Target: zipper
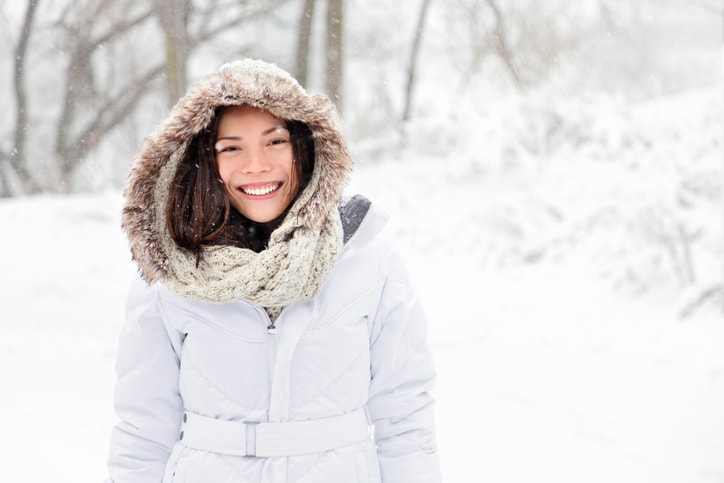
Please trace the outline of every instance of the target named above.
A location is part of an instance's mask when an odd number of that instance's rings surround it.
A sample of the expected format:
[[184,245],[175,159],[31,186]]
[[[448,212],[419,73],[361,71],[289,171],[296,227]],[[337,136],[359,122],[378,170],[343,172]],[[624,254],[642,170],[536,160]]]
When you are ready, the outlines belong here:
[[268,364],[269,370],[269,379],[270,401],[271,399],[271,392],[273,387],[275,367],[277,355],[277,328],[275,322],[271,320],[267,312],[262,308],[258,306],[257,310],[260,314],[262,320],[266,323],[267,327]]
[[276,335],[277,329],[275,323],[269,319],[269,323],[267,327],[267,334],[269,351],[270,389],[273,383],[277,352],[277,339]]

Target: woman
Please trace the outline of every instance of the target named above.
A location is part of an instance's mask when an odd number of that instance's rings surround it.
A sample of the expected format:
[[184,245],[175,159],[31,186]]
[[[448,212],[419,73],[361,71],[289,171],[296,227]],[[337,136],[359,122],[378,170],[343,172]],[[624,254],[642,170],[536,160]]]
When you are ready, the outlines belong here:
[[392,483],[438,482],[440,478],[434,431],[432,391],[435,373],[426,342],[425,318],[404,269],[385,233],[386,216],[361,195],[342,201],[342,190],[352,165],[331,101],[321,96],[308,95],[288,73],[261,61],[245,60],[223,65],[219,71],[196,84],[144,144],[131,172],[122,221],[142,278],[129,293],[127,319],[118,345],[115,408],[121,420],[112,431],[108,481],[113,483],[170,482],[381,482]]

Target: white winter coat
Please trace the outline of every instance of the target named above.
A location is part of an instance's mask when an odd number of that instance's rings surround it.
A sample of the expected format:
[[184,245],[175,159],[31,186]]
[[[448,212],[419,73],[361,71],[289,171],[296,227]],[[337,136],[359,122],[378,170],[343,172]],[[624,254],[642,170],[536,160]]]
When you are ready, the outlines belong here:
[[[232,482],[347,483],[360,482],[411,483],[440,481],[434,431],[432,390],[435,373],[426,342],[425,317],[402,262],[384,234],[385,216],[373,206],[347,245],[316,300],[289,305],[276,322],[277,333],[271,337],[267,332],[268,319],[262,309],[240,301],[223,304],[204,303],[172,294],[160,282],[150,287],[139,283],[129,296],[127,321],[118,346],[116,409],[122,421],[114,428],[109,466],[113,483],[213,483]],[[266,458],[219,455],[185,447],[179,435],[184,408],[215,418],[236,421],[293,421],[313,419],[349,412],[366,406],[374,429],[374,439],[315,455]]]
[[[144,143],[130,174],[122,223],[142,277],[129,293],[126,323],[118,344],[115,407],[120,420],[111,433],[108,483],[438,483],[440,479],[433,418],[434,367],[426,343],[426,320],[402,262],[386,235],[386,215],[361,197],[343,203],[341,193],[352,164],[330,100],[307,93],[289,74],[261,61],[245,60],[229,64],[194,86]],[[313,132],[314,164],[312,177],[270,237],[267,248],[257,253],[235,246],[211,246],[197,258],[171,241],[166,222],[166,207],[177,166],[193,169],[195,160],[186,158],[186,149],[193,137],[210,127],[221,106],[246,104],[263,109],[280,119],[301,121]],[[263,434],[269,428],[294,428],[275,440],[285,445],[302,436],[301,446],[265,454]],[[192,421],[204,421],[206,440],[200,445]],[[236,452],[238,426],[244,429],[244,452]],[[359,416],[351,432],[339,421]],[[282,309],[270,331],[270,314]],[[230,440],[220,435],[232,427]]]

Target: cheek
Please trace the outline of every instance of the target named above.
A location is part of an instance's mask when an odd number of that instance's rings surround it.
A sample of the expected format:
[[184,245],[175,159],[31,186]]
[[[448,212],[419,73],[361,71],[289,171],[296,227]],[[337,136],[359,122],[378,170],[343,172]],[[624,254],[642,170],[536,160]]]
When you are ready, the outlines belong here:
[[232,171],[227,163],[224,163],[220,162],[218,163],[217,163],[219,175],[224,183],[226,184],[230,181]]

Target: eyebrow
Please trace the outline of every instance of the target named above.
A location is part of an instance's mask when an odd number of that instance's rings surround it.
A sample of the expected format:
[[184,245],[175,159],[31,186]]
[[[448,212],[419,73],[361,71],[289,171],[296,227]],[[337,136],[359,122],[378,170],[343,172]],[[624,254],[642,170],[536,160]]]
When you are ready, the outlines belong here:
[[[279,124],[265,130],[260,135],[265,136],[275,131],[280,130],[284,130],[288,132],[288,129],[282,125]],[[217,138],[217,142],[224,140],[232,140],[239,141],[243,139],[239,136],[229,136]]]

